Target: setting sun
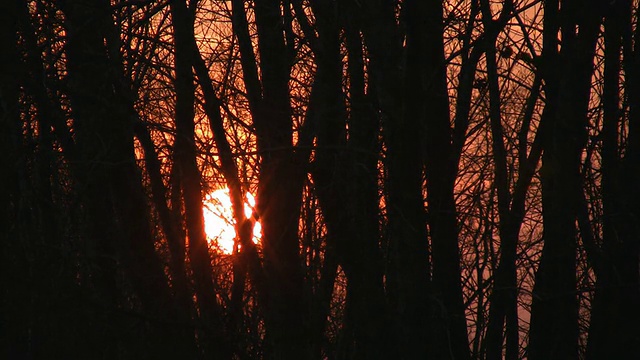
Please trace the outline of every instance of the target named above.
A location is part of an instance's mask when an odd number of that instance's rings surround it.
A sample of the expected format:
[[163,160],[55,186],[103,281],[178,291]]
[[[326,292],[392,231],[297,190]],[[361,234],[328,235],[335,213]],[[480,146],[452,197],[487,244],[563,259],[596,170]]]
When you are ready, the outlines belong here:
[[[230,254],[233,252],[234,244],[234,240],[236,236],[235,225],[235,221],[233,217],[232,206],[229,194],[229,190],[226,188],[213,191],[205,196],[203,211],[205,226],[205,231],[209,242],[216,243],[223,253]],[[246,193],[244,209],[246,218],[251,218],[255,204],[255,199],[250,193]],[[261,234],[261,224],[256,220],[253,231],[253,241],[257,244]]]

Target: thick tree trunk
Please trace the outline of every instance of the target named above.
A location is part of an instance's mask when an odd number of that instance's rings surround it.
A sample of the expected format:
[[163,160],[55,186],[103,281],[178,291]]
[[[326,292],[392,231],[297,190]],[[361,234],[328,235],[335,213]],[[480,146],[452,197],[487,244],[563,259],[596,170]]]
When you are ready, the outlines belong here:
[[0,150],[3,154],[0,158],[0,225],[3,229],[0,233],[0,268],[2,275],[0,279],[0,328],[0,356],[6,358],[27,358],[34,355],[30,346],[30,327],[29,303],[32,301],[28,287],[28,272],[25,249],[28,238],[25,233],[23,202],[24,193],[20,188],[20,184],[23,180],[25,162],[23,158],[22,137],[22,125],[20,117],[19,88],[20,78],[16,75],[20,62],[18,46],[18,27],[14,20],[20,5],[19,1],[10,0],[0,3],[0,60],[3,65],[0,69]]
[[123,345],[125,332],[113,315],[118,308],[132,306],[120,299],[121,291],[117,283],[120,262],[142,304],[142,310],[151,320],[150,337],[158,338],[145,351],[155,354],[179,353],[181,349],[169,345],[175,331],[159,325],[162,320],[175,320],[175,309],[163,268],[155,252],[154,239],[151,232],[146,201],[134,155],[132,105],[122,91],[122,76],[118,45],[114,41],[109,1],[61,2],[66,17],[67,45],[70,97],[79,154],[78,178],[83,190],[81,197],[87,224],[88,259],[95,262],[91,275],[92,284],[95,290],[93,302],[99,305],[97,323],[102,325],[95,328],[93,349],[108,357],[115,357],[119,347]]
[[[593,67],[593,59],[600,21],[597,11],[589,10],[582,6],[565,0],[562,4],[561,17],[557,17],[557,2],[547,2],[545,6],[545,74],[547,106],[551,122],[545,134],[543,162],[541,171],[544,230],[544,245],[534,287],[528,352],[530,359],[578,359],[578,300],[576,292],[576,267],[577,231],[575,225],[580,196],[577,192],[582,190],[580,175],[581,154],[587,139],[587,113]],[[562,51],[556,56],[554,44],[557,40],[557,28],[562,30]],[[580,29],[579,34],[574,33],[577,25]]]
[[[85,204],[83,221],[88,225],[83,234],[87,237],[86,246],[86,255],[93,260],[93,266],[90,273],[92,296],[105,311],[96,310],[95,318],[96,324],[86,335],[86,342],[106,357],[115,357],[120,340],[118,334],[120,325],[112,313],[119,307],[118,300],[116,250],[117,244],[123,240],[115,233],[113,203],[109,181],[113,167],[104,164],[114,164],[116,142],[113,138],[122,134],[122,117],[113,122],[102,117],[107,111],[104,104],[114,97],[108,93],[108,68],[105,50],[103,46],[104,36],[99,32],[104,30],[99,18],[86,3],[69,4],[64,2],[62,8],[67,17],[67,48],[70,94],[75,122],[76,142],[79,151],[77,179],[85,189],[80,196],[81,202]],[[83,24],[92,19],[97,24],[89,29]],[[102,133],[109,134],[106,140],[100,138]]]
[[[430,317],[433,321],[430,352],[433,357],[443,359],[469,359],[469,345],[465,312],[462,295],[460,263],[458,244],[457,212],[454,197],[454,187],[457,171],[457,157],[451,134],[450,119],[444,50],[442,4],[434,2],[409,1],[407,9],[410,29],[416,25],[419,32],[416,40],[423,42],[412,45],[422,52],[422,61],[418,57],[413,72],[410,66],[406,75],[408,93],[405,117],[413,116],[411,107],[422,103],[424,107],[417,114],[423,116],[423,125],[416,124],[417,129],[424,128],[423,145],[430,233],[432,254],[432,295],[438,300],[431,303]],[[411,89],[411,79],[420,78],[422,82],[417,89]],[[407,42],[409,60],[411,65],[412,44]],[[424,99],[412,98],[410,94],[421,94]],[[445,314],[441,313],[440,304],[444,304]],[[412,29],[406,34],[411,41]],[[475,59],[471,59],[470,63],[474,64]],[[418,25],[423,22],[424,28]]]
[[258,68],[247,26],[247,21],[243,1],[233,1],[233,26],[239,42],[244,80],[257,137],[257,147],[261,156],[258,193],[256,206],[262,229],[264,284],[260,284],[262,304],[265,318],[265,358],[307,358],[310,354],[308,313],[308,300],[304,295],[302,263],[299,252],[298,227],[302,195],[308,151],[296,151],[293,146],[293,136],[289,89],[290,69],[290,59],[286,44],[279,0],[258,1],[254,8],[258,40],[260,78],[258,79]]
[[[640,174],[638,138],[637,130],[640,119],[640,94],[638,66],[640,57],[639,47],[631,48],[632,29],[631,24],[631,1],[622,1],[611,5],[605,17],[605,58],[603,104],[604,113],[602,161],[603,221],[603,236],[602,255],[596,282],[596,289],[593,302],[587,349],[587,359],[624,358],[630,349],[637,348],[640,343],[640,332],[637,328],[640,312],[637,307],[640,300],[640,289],[638,261],[640,232],[636,224],[639,213],[638,204],[640,193],[637,189]],[[620,54],[624,41],[625,89],[630,107],[629,120],[629,133],[623,159],[620,158],[619,130],[620,126],[620,76],[622,60]]]
[[[346,134],[347,124],[345,98],[342,89],[342,65],[340,51],[339,25],[337,15],[340,8],[337,3],[313,2],[313,7],[319,36],[315,49],[317,68],[312,97],[313,114],[317,137],[317,146],[313,177],[331,241],[348,281],[346,306],[354,341],[351,356],[364,359],[384,359],[396,356],[398,350],[384,291],[382,259],[378,245],[377,193],[369,191],[364,193],[372,198],[365,199],[358,189],[364,184],[368,190],[375,186],[376,176],[375,168],[366,168],[370,174],[357,174],[362,163],[357,161],[364,156],[359,153],[375,144],[375,131],[369,133],[374,139],[361,139],[365,148],[356,148],[353,137],[347,142]],[[347,47],[354,56],[362,56],[361,52],[352,53],[355,47],[361,48],[360,36],[356,38],[353,29],[349,29],[348,40],[357,43]],[[355,93],[364,91],[364,83],[356,81],[351,87]],[[356,59],[350,59],[351,72],[362,72],[362,68],[358,68]],[[361,130],[364,124],[356,124],[349,134],[367,135],[355,132]],[[368,119],[352,117],[352,120],[373,122],[371,113]],[[363,101],[361,93],[360,98],[356,94],[356,101]],[[366,116],[356,111],[355,116]]]
[[[404,109],[391,120],[385,130],[388,143],[388,198],[390,241],[390,285],[397,285],[396,294],[391,294],[400,325],[401,352],[406,359],[425,358],[431,355],[438,358],[439,348],[444,348],[447,337],[435,328],[442,325],[432,311],[439,306],[429,298],[432,291],[425,211],[423,197],[423,164],[426,165],[428,197],[432,191],[441,191],[432,187],[432,175],[442,170],[435,159],[439,157],[446,158],[450,150],[450,130],[443,47],[441,5],[434,2],[406,1],[403,11],[407,26],[406,45],[406,68],[404,90]],[[436,210],[435,204],[429,203],[429,210]]]
[[[397,274],[390,274],[389,286],[398,285],[396,302],[401,310],[404,331],[414,344],[404,348],[408,356],[421,356],[429,351],[437,358],[468,359],[469,351],[460,278],[460,267],[458,249],[456,209],[453,189],[456,173],[451,164],[458,162],[452,147],[445,78],[442,32],[442,7],[436,4],[407,3],[407,69],[402,71],[402,42],[395,22],[393,8],[390,3],[375,1],[362,6],[364,23],[363,31],[371,59],[371,65],[384,118],[383,123],[388,149],[388,193],[387,206],[391,231],[392,267]],[[425,231],[426,224],[422,199],[422,162],[426,165],[429,222],[432,244],[433,285],[431,293],[444,308],[433,307],[433,335],[442,337],[433,340],[434,346],[429,350],[419,341],[426,326],[424,306],[421,299],[427,298],[429,283],[427,241]],[[435,114],[427,116],[426,107]],[[420,135],[425,128],[423,143]]]

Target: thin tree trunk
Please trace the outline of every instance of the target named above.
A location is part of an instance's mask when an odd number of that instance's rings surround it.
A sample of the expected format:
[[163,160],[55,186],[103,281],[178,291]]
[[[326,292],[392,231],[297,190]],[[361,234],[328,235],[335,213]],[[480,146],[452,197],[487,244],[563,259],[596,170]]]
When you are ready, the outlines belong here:
[[[527,156],[526,135],[522,135],[519,158],[521,162],[519,176],[513,194],[511,194],[507,167],[501,111],[501,98],[498,79],[496,51],[494,46],[488,46],[486,51],[487,63],[487,72],[490,100],[490,116],[495,177],[498,199],[498,209],[500,220],[500,263],[495,272],[493,291],[489,299],[490,307],[489,322],[487,327],[486,350],[487,359],[503,359],[503,341],[506,337],[505,359],[514,360],[519,359],[519,333],[517,300],[518,294],[516,267],[517,247],[520,229],[524,216],[526,195],[541,154],[542,123],[540,126],[529,156]],[[525,113],[521,134],[527,134],[529,130],[524,124],[529,124],[539,93],[541,76],[536,75]],[[480,1],[485,27],[490,29],[498,25],[493,19],[488,1]],[[510,13],[513,9],[513,2],[506,2],[503,7],[501,15],[502,22],[510,18]]]
[[[507,344],[507,352],[506,357],[510,359],[519,358],[519,334],[517,303],[518,292],[516,271],[517,247],[520,230],[525,214],[525,203],[528,190],[542,154],[542,138],[546,121],[542,118],[528,157],[526,153],[527,147],[521,148],[520,161],[517,181],[511,199],[511,204],[507,212],[500,212],[500,228],[501,250],[500,262],[495,272],[494,289],[489,299],[490,309],[489,322],[487,326],[487,336],[484,344],[487,359],[501,359],[503,355],[503,334],[506,334]],[[523,124],[528,124],[533,114],[535,104],[540,94],[541,76],[537,75],[532,87],[532,91],[527,102]],[[528,134],[529,128],[523,125],[519,132]],[[506,168],[506,163],[504,157],[502,161]],[[503,182],[500,186],[507,186]],[[496,165],[499,160],[495,158]],[[526,137],[523,141],[527,142]]]
[[221,172],[229,189],[233,216],[235,220],[235,227],[238,241],[241,246],[234,259],[233,268],[233,279],[231,299],[228,311],[228,337],[240,337],[246,277],[249,271],[253,286],[258,290],[259,297],[265,293],[264,284],[264,273],[256,247],[252,240],[255,219],[246,217],[244,211],[245,201],[244,197],[245,191],[242,186],[236,163],[234,159],[230,144],[226,136],[221,109],[221,101],[216,93],[205,63],[198,49],[195,37],[191,37],[191,44],[194,55],[194,69],[204,97],[204,107],[219,155]]
[[167,204],[167,192],[161,174],[161,165],[150,134],[144,123],[137,123],[135,126],[135,133],[144,151],[144,155],[147,172],[151,183],[151,190],[154,206],[157,212],[163,232],[166,238],[170,252],[170,258],[171,276],[174,290],[173,291],[178,302],[181,314],[180,316],[186,325],[190,323],[191,317],[191,311],[193,307],[192,297],[186,270],[185,255],[186,246],[183,232],[180,229],[180,225],[176,220]]

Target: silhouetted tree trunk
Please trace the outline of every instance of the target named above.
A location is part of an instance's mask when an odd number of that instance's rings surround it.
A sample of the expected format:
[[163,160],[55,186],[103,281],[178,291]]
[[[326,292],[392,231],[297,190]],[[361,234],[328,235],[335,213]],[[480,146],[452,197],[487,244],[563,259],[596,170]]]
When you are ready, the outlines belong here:
[[233,264],[233,281],[227,319],[227,337],[236,338],[242,338],[241,329],[242,314],[245,295],[245,284],[248,271],[253,285],[261,295],[265,293],[264,284],[264,273],[256,247],[252,240],[255,221],[254,217],[246,218],[244,210],[245,202],[244,196],[246,192],[241,183],[237,165],[234,158],[230,143],[227,137],[221,109],[222,102],[216,93],[209,71],[199,50],[194,34],[191,32],[191,45],[194,58],[193,66],[204,98],[204,110],[209,122],[215,144],[219,154],[220,168],[230,193],[230,197],[237,238],[239,245]]
[[0,53],[0,59],[3,65],[0,69],[0,150],[3,154],[0,158],[0,218],[2,230],[0,234],[0,267],[2,274],[0,278],[0,313],[2,325],[0,325],[0,356],[7,358],[20,358],[32,355],[29,343],[29,311],[27,301],[31,301],[26,282],[27,271],[26,264],[27,255],[24,251],[28,238],[24,235],[25,231],[23,201],[24,194],[20,190],[25,161],[22,157],[22,126],[20,116],[19,89],[20,78],[15,71],[20,68],[20,56],[18,48],[18,29],[15,17],[18,12],[19,1],[5,1],[0,4],[0,45],[3,49]]
[[[354,345],[349,356],[366,359],[384,359],[394,357],[398,351],[383,284],[383,263],[378,244],[377,193],[371,190],[376,188],[376,168],[363,152],[375,145],[375,131],[367,131],[376,123],[372,113],[367,114],[362,110],[364,99],[363,69],[357,65],[362,58],[361,50],[354,53],[356,47],[361,49],[362,44],[354,24],[348,24],[347,47],[351,55],[348,73],[358,77],[350,89],[356,94],[357,108],[350,120],[360,123],[350,128],[350,137],[347,143],[347,116],[342,85],[343,70],[340,51],[340,24],[338,16],[339,12],[353,10],[333,2],[317,1],[312,2],[318,34],[314,49],[317,67],[311,100],[317,139],[317,146],[313,176],[328,231],[328,246],[334,247],[340,264],[347,277],[346,318],[353,333]],[[366,190],[361,193],[357,189],[364,185]]]
[[[409,1],[407,9],[409,26],[408,30],[409,64],[411,64],[411,43],[412,27],[416,26],[418,42],[413,45],[422,56],[414,59],[414,68],[408,65],[406,77],[408,82],[405,115],[407,117],[418,115],[422,118],[421,122],[413,126],[423,130],[422,146],[424,157],[428,211],[428,220],[431,242],[432,283],[430,317],[432,325],[430,354],[434,357],[441,359],[469,359],[469,343],[462,295],[458,235],[457,212],[454,195],[454,188],[459,158],[452,134],[450,119],[444,50],[442,3]],[[477,57],[473,55],[462,64],[464,68],[470,70],[470,74],[474,74]],[[420,79],[422,83],[413,85],[419,87],[411,89],[413,79]],[[423,104],[414,114],[411,107],[421,106],[417,104]],[[461,78],[461,88],[466,85]],[[464,103],[459,93],[459,102]],[[456,112],[456,116],[467,117]],[[423,28],[418,24],[424,23]],[[466,87],[470,88],[470,81]],[[422,98],[415,96],[421,94]]]
[[281,2],[277,0],[259,1],[254,7],[258,42],[260,78],[258,78],[258,68],[248,30],[243,1],[233,1],[234,31],[238,37],[244,80],[257,139],[257,149],[261,156],[259,167],[259,184],[256,208],[262,225],[263,261],[265,280],[263,291],[266,338],[265,358],[305,358],[309,356],[310,347],[307,340],[309,335],[308,312],[308,300],[304,294],[302,265],[299,252],[298,229],[303,185],[306,171],[304,165],[308,160],[308,151],[298,151],[294,149],[289,87],[291,60],[289,48],[286,43],[281,12]]
[[[580,197],[578,191],[582,191],[580,173],[581,155],[587,139],[587,113],[593,67],[593,59],[600,23],[600,13],[592,8],[597,6],[596,2],[550,1],[545,3],[544,44],[543,52],[546,104],[545,111],[549,111],[550,123],[544,138],[544,152],[541,172],[544,231],[544,245],[533,291],[533,296],[528,354],[530,359],[578,359],[578,300],[576,292],[576,265],[577,233],[575,224]],[[562,48],[558,54],[558,30],[562,31]]]
[[[456,211],[453,188],[456,175],[457,159],[451,140],[451,131],[448,110],[443,49],[441,6],[407,2],[407,69],[402,71],[402,40],[395,22],[393,5],[389,2],[374,1],[362,5],[364,24],[363,29],[383,115],[383,123],[388,149],[388,193],[387,206],[391,233],[392,265],[397,273],[390,277],[392,287],[397,280],[398,294],[406,298],[397,298],[406,333],[416,342],[422,335],[411,335],[424,330],[425,324],[422,300],[429,285],[429,270],[424,210],[422,202],[422,162],[426,164],[427,194],[432,250],[433,287],[431,293],[442,307],[433,307],[434,335],[440,335],[431,351],[436,358],[468,359],[469,352],[460,276]],[[426,352],[426,348],[405,347],[408,356],[420,356]]]
[[[176,216],[167,205],[167,192],[161,174],[161,164],[150,134],[144,123],[138,122],[134,125],[136,137],[144,150],[144,156],[146,168],[149,178],[154,208],[158,214],[158,218],[170,251],[169,257],[172,291],[178,308],[176,329],[182,329],[185,343],[184,356],[192,355],[195,350],[194,333],[192,328],[193,296],[187,273],[185,257],[186,246],[185,239],[185,233],[181,227],[180,218]],[[180,203],[171,205],[179,208]]]
[[[29,190],[20,190],[25,195],[21,203],[28,206],[30,242],[22,244],[29,267],[23,273],[29,292],[22,301],[29,303],[29,331],[30,353],[36,358],[45,356],[70,357],[82,352],[82,345],[73,350],[64,345],[77,333],[83,332],[86,321],[79,309],[80,288],[74,279],[77,273],[73,249],[77,247],[77,241],[71,238],[65,225],[69,226],[68,205],[63,202],[64,191],[60,181],[62,177],[59,168],[64,158],[74,159],[74,144],[64,122],[65,118],[57,99],[52,99],[47,93],[47,83],[50,79],[44,64],[45,59],[51,60],[50,55],[39,47],[27,4],[19,3],[11,21],[18,23],[23,62],[15,68],[20,70],[20,79],[24,101],[21,105],[22,110],[31,105],[32,113],[24,113],[22,123],[28,126],[37,126],[37,131],[24,133],[23,142],[27,144],[31,143],[34,147],[25,146],[22,157],[28,164]],[[54,20],[44,16],[45,25]],[[62,151],[55,146],[62,143]],[[74,184],[73,179],[69,178],[69,183]]]
[[[507,347],[505,357],[509,359],[517,359],[519,355],[519,343],[518,306],[517,302],[518,290],[516,267],[517,255],[517,247],[521,228],[525,215],[525,204],[528,190],[542,154],[543,122],[546,123],[543,118],[538,127],[535,138],[528,155],[526,153],[526,143],[519,149],[521,158],[519,165],[518,178],[512,194],[508,194],[509,186],[504,179],[496,184],[500,196],[510,198],[510,204],[503,204],[499,210],[500,220],[499,224],[501,245],[500,262],[495,273],[493,291],[489,299],[490,311],[485,348],[487,359],[501,359],[503,355],[503,343],[506,338]],[[529,123],[533,114],[535,104],[540,94],[541,76],[537,74],[524,113],[525,119],[530,119],[522,124]],[[494,154],[495,167],[502,162],[502,172],[506,170],[506,159],[502,156],[498,157]],[[500,129],[494,128],[492,132],[494,138],[499,138]],[[520,133],[529,133],[528,127],[522,127]],[[499,177],[496,173],[496,182]]]
[[541,124],[528,156],[527,136],[535,104],[539,95],[541,76],[537,74],[532,86],[520,132],[520,146],[518,178],[513,193],[511,191],[503,128],[502,107],[497,59],[496,40],[498,29],[502,29],[512,15],[513,2],[504,2],[499,20],[493,21],[489,2],[482,0],[480,5],[483,16],[483,23],[492,43],[486,47],[487,71],[487,79],[489,94],[489,111],[496,190],[498,201],[500,244],[500,262],[495,272],[493,291],[489,299],[490,310],[485,345],[487,359],[503,359],[503,343],[506,338],[506,350],[504,354],[506,359],[515,360],[519,358],[519,333],[517,300],[518,296],[517,271],[516,265],[517,257],[517,248],[520,230],[525,213],[525,201],[527,192],[542,152],[541,141],[543,128]]
[[88,256],[96,264],[90,273],[91,283],[94,290],[92,300],[96,305],[97,316],[92,339],[92,349],[107,357],[116,357],[118,348],[125,343],[124,319],[119,320],[118,311],[132,306],[122,301],[117,279],[122,270],[127,274],[142,304],[142,311],[150,318],[151,330],[149,336],[156,338],[151,346],[139,346],[149,353],[165,356],[173,352],[180,353],[181,348],[170,345],[169,339],[174,338],[175,330],[159,325],[167,319],[175,320],[175,308],[162,265],[155,251],[148,215],[148,208],[134,154],[133,143],[133,120],[132,101],[123,90],[123,77],[118,38],[114,28],[109,1],[65,1],[60,3],[66,17],[67,49],[69,80],[69,92],[79,154],[78,179],[83,190],[81,197],[85,215]]
[[[118,345],[118,334],[120,326],[114,313],[118,307],[117,271],[116,248],[122,240],[115,232],[113,201],[110,196],[111,188],[108,184],[115,159],[115,137],[123,134],[114,121],[105,118],[108,110],[104,107],[113,97],[109,92],[108,63],[104,41],[104,35],[100,33],[104,28],[104,16],[97,16],[92,6],[86,3],[62,3],[62,7],[67,17],[67,48],[70,96],[73,108],[73,115],[76,120],[76,141],[79,152],[78,163],[78,181],[85,188],[80,198],[85,207],[83,212],[86,217],[81,221],[87,223],[83,233],[87,238],[86,255],[95,261],[91,273],[86,275],[91,278],[92,297],[106,312],[96,308],[95,320],[98,325],[90,329],[90,333],[86,334],[86,341],[90,346],[108,357],[115,357]],[[102,133],[108,133],[111,139],[100,139]],[[96,25],[89,27],[85,25],[90,18]],[[120,125],[124,120],[119,116]],[[110,124],[114,129],[108,128]]]
[[[445,80],[446,68],[444,57],[442,31],[442,8],[440,3],[409,0],[404,5],[402,14],[406,24],[406,68],[403,93],[404,110],[390,118],[385,129],[388,146],[388,200],[390,243],[390,286],[397,287],[396,294],[391,294],[400,325],[401,352],[406,359],[443,356],[447,335],[441,332],[443,325],[433,311],[440,312],[439,305],[432,301],[431,267],[429,255],[425,212],[423,198],[423,164],[426,165],[427,184],[427,194],[429,198],[430,220],[438,221],[437,195],[431,193],[438,184],[432,183],[433,179],[443,176],[434,174],[443,170],[450,150],[450,130],[447,92]],[[437,224],[430,222],[434,244],[437,231]]]
[[[638,136],[640,86],[638,69],[640,54],[638,45],[632,43],[638,39],[638,30],[632,31],[632,1],[621,1],[609,5],[605,18],[604,90],[602,98],[604,114],[602,136],[603,241],[592,309],[587,348],[587,359],[624,358],[640,344],[640,332],[637,327],[640,313],[637,307],[640,300],[640,284],[638,263],[640,234],[637,225],[637,219],[640,214],[639,208],[640,192],[637,188],[640,174]],[[620,75],[623,61],[625,73],[625,91],[629,108],[629,130],[626,147],[619,143],[621,123],[620,98]]]
[[215,291],[212,267],[208,244],[204,230],[201,176],[196,160],[197,155],[195,141],[194,107],[195,103],[195,87],[192,69],[195,59],[192,46],[193,32],[193,20],[184,0],[173,0],[170,4],[172,20],[175,50],[174,54],[176,103],[175,111],[176,131],[175,149],[176,155],[176,164],[179,168],[185,212],[185,222],[189,241],[188,250],[194,281],[194,285],[199,313],[204,325],[200,334],[205,355],[220,358],[230,358],[229,348],[224,339],[224,324]]

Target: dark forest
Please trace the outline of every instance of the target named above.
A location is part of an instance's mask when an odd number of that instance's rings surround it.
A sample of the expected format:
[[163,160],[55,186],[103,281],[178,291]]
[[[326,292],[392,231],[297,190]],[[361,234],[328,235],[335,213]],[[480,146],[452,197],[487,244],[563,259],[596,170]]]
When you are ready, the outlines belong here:
[[[270,359],[603,360],[640,358],[640,52],[639,1],[633,0],[1,0],[0,13],[0,359]],[[226,249],[221,236],[210,233],[228,227],[232,234]],[[212,206],[216,190],[228,197]]]

